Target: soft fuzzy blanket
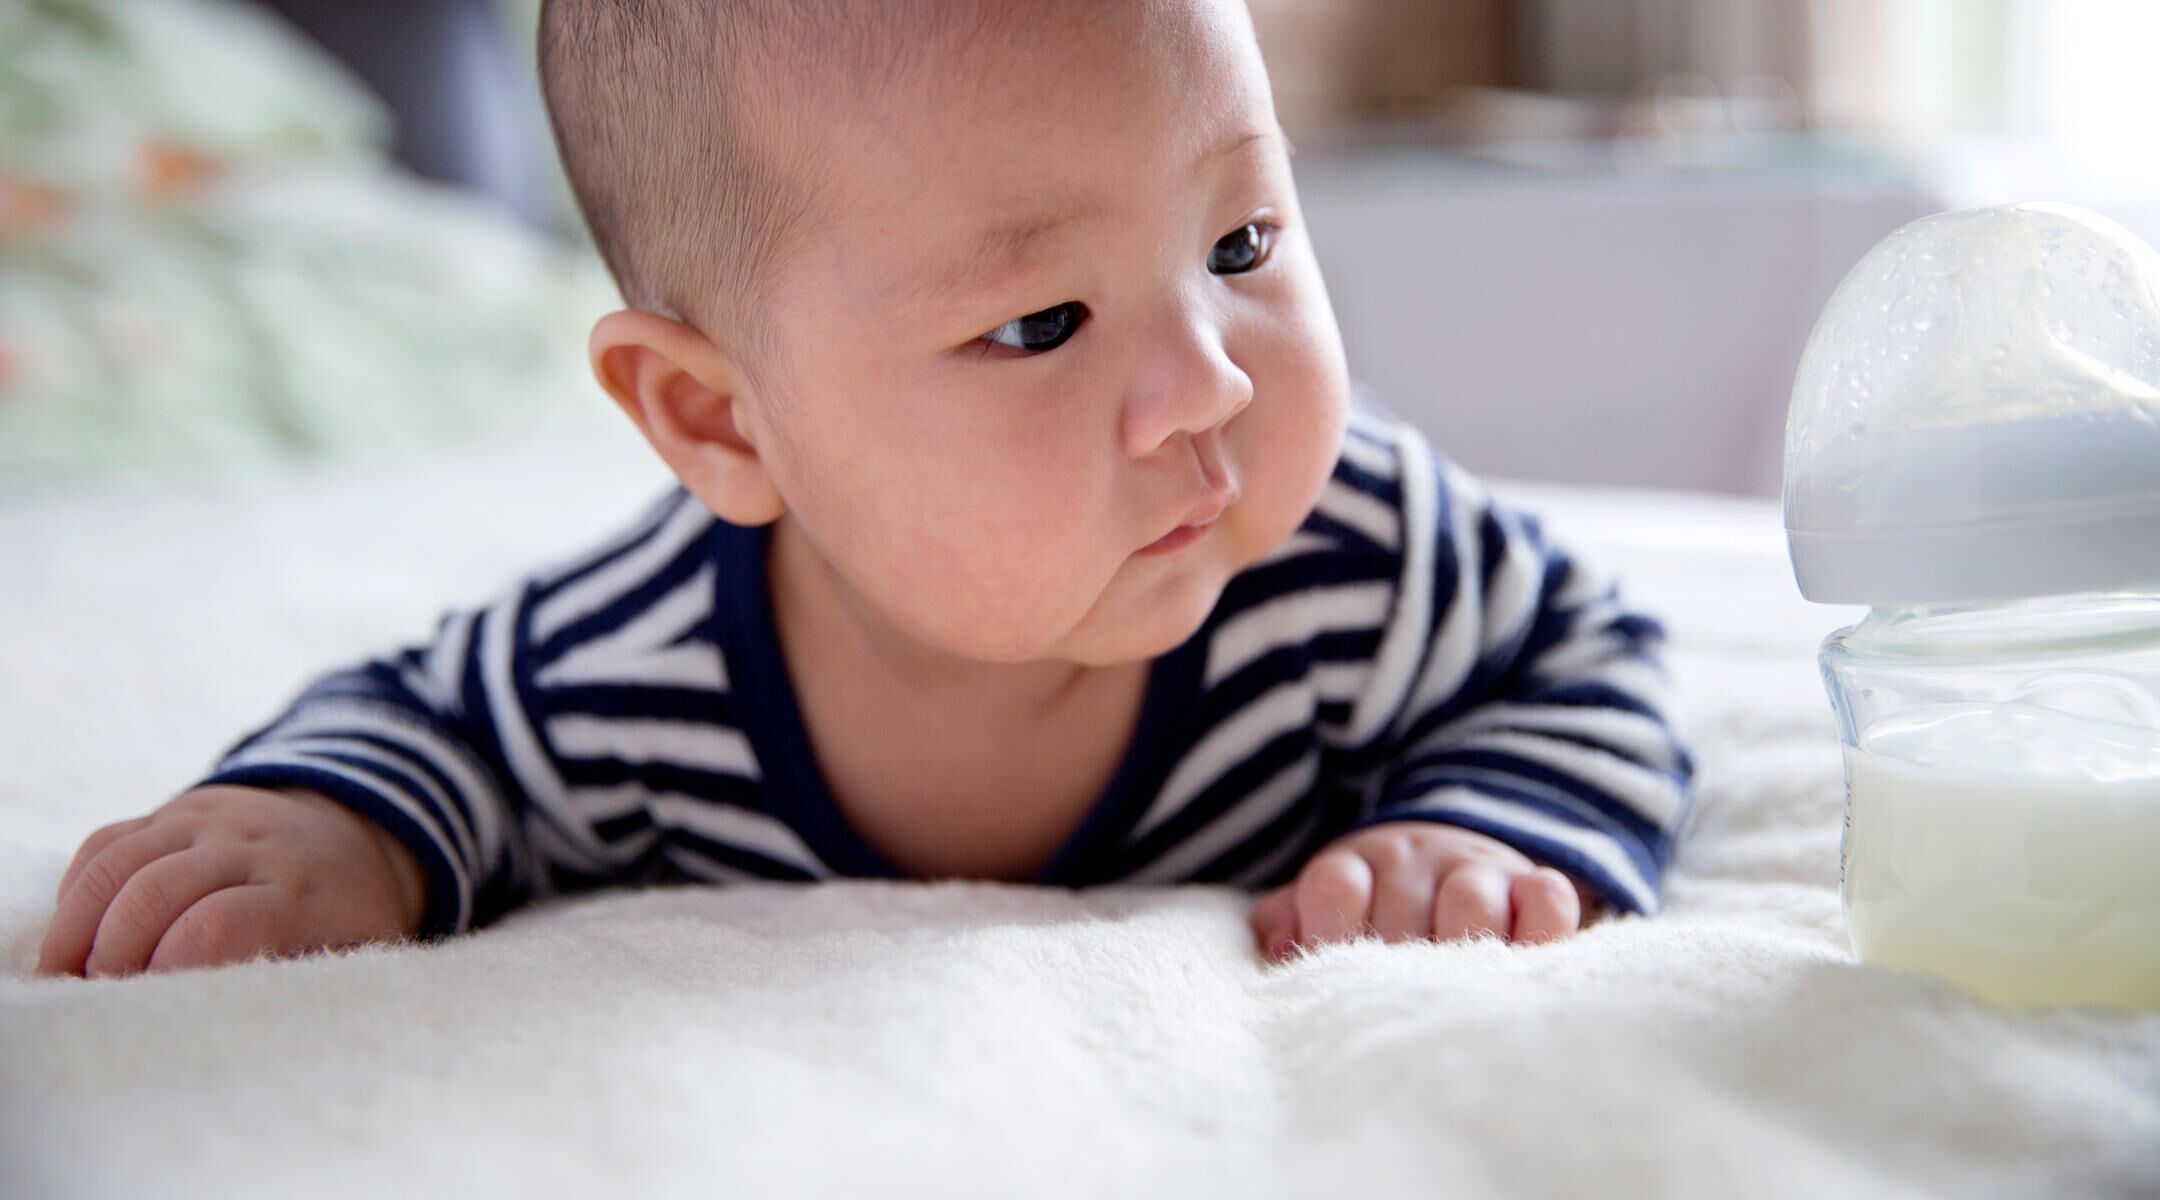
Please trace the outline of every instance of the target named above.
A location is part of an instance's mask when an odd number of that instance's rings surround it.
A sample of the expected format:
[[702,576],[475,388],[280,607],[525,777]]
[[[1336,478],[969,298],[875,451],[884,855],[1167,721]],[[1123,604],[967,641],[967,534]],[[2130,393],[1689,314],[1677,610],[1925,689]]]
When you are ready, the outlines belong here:
[[1001,885],[856,883],[613,892],[534,908],[455,941],[94,983],[29,977],[58,876],[84,834],[159,804],[320,668],[424,633],[442,606],[483,599],[515,574],[613,527],[668,481],[613,414],[491,450],[200,489],[0,491],[0,1196],[624,1195],[1135,1196],[2160,1195],[2160,1015],[2081,1010],[2001,1013],[1937,983],[1858,966],[1845,945],[1836,890],[1842,793],[1835,729],[1813,663],[1818,640],[1856,614],[1801,602],[1786,568],[1775,506],[1761,501],[1500,484],[1574,545],[1618,567],[1634,597],[1666,619],[1700,769],[1700,820],[1679,850],[1661,916],[1609,922],[1554,946],[1347,944],[1274,968],[1254,954],[1243,894],[1202,888],[1071,893]]

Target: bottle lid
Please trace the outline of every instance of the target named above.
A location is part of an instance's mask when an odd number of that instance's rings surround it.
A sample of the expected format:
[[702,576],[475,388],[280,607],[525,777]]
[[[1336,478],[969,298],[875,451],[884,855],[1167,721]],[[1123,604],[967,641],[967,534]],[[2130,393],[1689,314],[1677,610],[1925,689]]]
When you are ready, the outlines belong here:
[[1813,330],[1797,375],[1786,429],[1784,516],[1796,579],[1810,601],[1888,606],[2009,599],[2076,592],[2160,589],[2160,256],[2130,232],[2091,212],[2059,203],[2028,203],[1937,214],[1900,227],[1869,252],[1838,286]]

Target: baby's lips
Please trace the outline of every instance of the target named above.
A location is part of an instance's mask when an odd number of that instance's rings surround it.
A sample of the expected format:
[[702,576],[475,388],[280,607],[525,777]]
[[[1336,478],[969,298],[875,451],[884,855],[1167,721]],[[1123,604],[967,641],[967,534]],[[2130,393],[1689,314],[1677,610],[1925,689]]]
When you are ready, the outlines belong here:
[[1181,526],[1210,524],[1218,518],[1241,497],[1241,491],[1232,485],[1212,492],[1197,503],[1181,522]]

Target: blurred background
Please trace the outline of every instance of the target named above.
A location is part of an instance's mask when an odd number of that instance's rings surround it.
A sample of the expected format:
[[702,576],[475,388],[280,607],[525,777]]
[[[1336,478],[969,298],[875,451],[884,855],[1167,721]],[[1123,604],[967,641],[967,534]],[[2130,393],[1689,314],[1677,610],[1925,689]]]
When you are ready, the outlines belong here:
[[[1785,405],[1808,329],[1836,283],[1870,245],[1907,220],[1942,209],[2041,198],[2083,204],[2160,243],[2160,146],[2147,127],[2160,106],[2160,5],[2144,0],[1250,0],[1355,376],[1472,470],[1509,478],[1771,495],[1776,493]],[[583,366],[585,329],[615,296],[583,241],[549,144],[531,65],[535,0],[0,0],[0,485],[58,478],[196,477],[460,447],[607,406]]]

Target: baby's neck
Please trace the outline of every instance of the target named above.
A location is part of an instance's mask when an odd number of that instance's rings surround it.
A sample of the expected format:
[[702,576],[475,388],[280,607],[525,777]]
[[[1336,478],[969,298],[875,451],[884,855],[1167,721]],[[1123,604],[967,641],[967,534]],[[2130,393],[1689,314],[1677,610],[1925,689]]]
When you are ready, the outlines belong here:
[[842,577],[788,514],[776,521],[766,570],[775,619],[790,666],[815,658],[831,669],[837,661],[855,682],[886,695],[941,709],[973,709],[1018,725],[1055,717],[1072,704],[1106,669],[1057,659],[1005,664],[968,658],[932,646],[896,627]]

